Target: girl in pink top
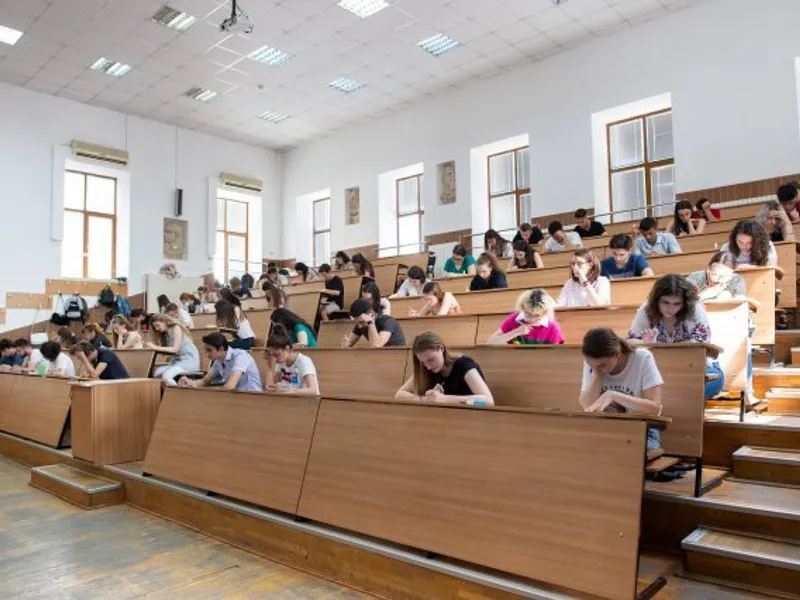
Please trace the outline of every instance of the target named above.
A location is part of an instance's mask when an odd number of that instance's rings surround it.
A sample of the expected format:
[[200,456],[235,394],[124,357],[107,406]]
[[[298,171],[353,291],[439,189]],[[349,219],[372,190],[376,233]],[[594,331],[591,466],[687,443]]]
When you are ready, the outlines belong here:
[[533,344],[562,344],[566,341],[554,316],[555,301],[542,289],[534,289],[522,293],[516,302],[516,311],[508,316],[501,324],[499,329],[489,338],[488,343],[497,345],[510,344],[528,345]]

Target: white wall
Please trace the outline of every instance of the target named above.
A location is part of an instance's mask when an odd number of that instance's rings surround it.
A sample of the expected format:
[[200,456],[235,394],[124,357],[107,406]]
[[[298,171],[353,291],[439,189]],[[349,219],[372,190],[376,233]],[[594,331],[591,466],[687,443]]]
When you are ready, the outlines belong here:
[[[128,150],[130,154],[130,235],[129,272],[118,275],[128,275],[130,293],[142,292],[142,275],[157,271],[164,262],[162,250],[163,217],[173,216],[175,188],[184,189],[184,218],[189,221],[188,260],[176,262],[179,271],[188,275],[197,275],[211,271],[211,262],[208,256],[207,226],[209,178],[217,178],[222,170],[260,178],[265,184],[263,195],[263,256],[280,256],[280,222],[281,158],[271,151],[245,146],[156,122],[141,119],[0,83],[0,197],[4,227],[3,238],[6,255],[0,281],[0,303],[4,304],[6,292],[44,292],[44,279],[60,277],[60,243],[51,240],[51,202],[54,185],[53,152],[76,139]],[[8,310],[5,330],[30,324],[35,317],[34,311]]]
[[[332,191],[332,249],[378,242],[378,174],[421,161],[427,173],[435,173],[436,163],[456,159],[458,203],[444,207],[435,206],[436,177],[426,177],[423,193],[426,204],[425,233],[434,233],[471,227],[470,148],[526,133],[530,135],[532,184],[538,215],[559,212],[593,203],[594,184],[591,114],[668,92],[673,101],[677,190],[686,191],[796,172],[800,163],[795,58],[800,55],[797,0],[709,0],[704,3],[538,63],[433,100],[298,149],[285,158],[283,203],[315,189],[330,187]],[[361,224],[344,228],[344,188],[361,185]],[[293,217],[288,210],[284,214],[286,231],[293,230]]]

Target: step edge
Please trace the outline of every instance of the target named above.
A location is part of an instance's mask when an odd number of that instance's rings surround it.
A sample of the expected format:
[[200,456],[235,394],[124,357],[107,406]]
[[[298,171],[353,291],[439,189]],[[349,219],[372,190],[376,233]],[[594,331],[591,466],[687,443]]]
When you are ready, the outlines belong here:
[[738,450],[732,454],[734,461],[743,461],[767,463],[773,463],[785,465],[794,465],[800,467],[800,452],[793,452],[799,456],[795,457],[788,457],[770,456],[770,457],[750,455],[746,453],[741,453],[741,455]]
[[[800,561],[795,562],[756,552],[747,553],[742,551],[732,550],[715,546],[706,545],[696,539],[715,530],[698,528],[694,531],[681,542],[681,547],[684,552],[694,552],[759,564],[776,568],[800,572]],[[757,540],[760,538],[724,531],[723,533],[750,540]],[[780,543],[790,546],[797,545],[772,539],[765,539],[773,543]]]
[[[119,482],[113,482],[99,478],[97,478],[107,482],[103,485],[92,489],[87,489],[67,479],[49,472],[40,470],[40,467],[35,467],[30,470],[40,477],[53,480],[79,491],[90,494],[111,491],[122,488],[122,484]],[[90,474],[85,474],[90,476]]]

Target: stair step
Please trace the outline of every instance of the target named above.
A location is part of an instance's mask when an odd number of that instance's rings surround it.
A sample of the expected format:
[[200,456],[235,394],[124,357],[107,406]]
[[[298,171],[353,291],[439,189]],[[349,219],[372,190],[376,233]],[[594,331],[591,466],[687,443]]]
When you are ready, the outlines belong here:
[[734,469],[735,476],[743,479],[795,485],[800,485],[800,451],[789,449],[756,447],[758,446],[743,446],[733,453]]
[[656,459],[660,457],[664,454],[664,449],[659,447],[660,448],[648,448],[646,451],[646,459],[648,462]]
[[124,501],[124,488],[120,482],[102,478],[63,464],[55,464],[32,468],[30,485],[47,492],[82,508],[92,509],[119,503]]
[[682,545],[685,555],[685,568],[688,574],[714,579],[718,581],[793,597],[800,597],[800,545],[786,540],[728,531],[699,527],[683,540]]
[[790,388],[772,387],[765,395],[765,399],[769,401],[769,412],[776,414],[800,414],[800,389],[796,388]]
[[662,456],[650,462],[646,466],[646,472],[651,473],[655,473],[663,471],[681,462],[680,458],[666,456]]

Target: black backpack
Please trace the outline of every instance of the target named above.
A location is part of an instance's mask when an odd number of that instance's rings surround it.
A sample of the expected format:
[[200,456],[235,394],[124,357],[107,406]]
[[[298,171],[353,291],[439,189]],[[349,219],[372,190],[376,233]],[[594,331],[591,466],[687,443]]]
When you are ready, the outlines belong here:
[[241,284],[243,288],[250,289],[254,287],[255,282],[253,277],[250,273],[245,273],[241,278]]
[[85,300],[78,294],[75,294],[70,297],[66,304],[65,313],[66,318],[70,320],[77,320],[84,321],[88,313],[88,308]]
[[103,288],[98,296],[98,303],[103,306],[110,308],[115,307],[115,295],[111,287],[107,285]]

